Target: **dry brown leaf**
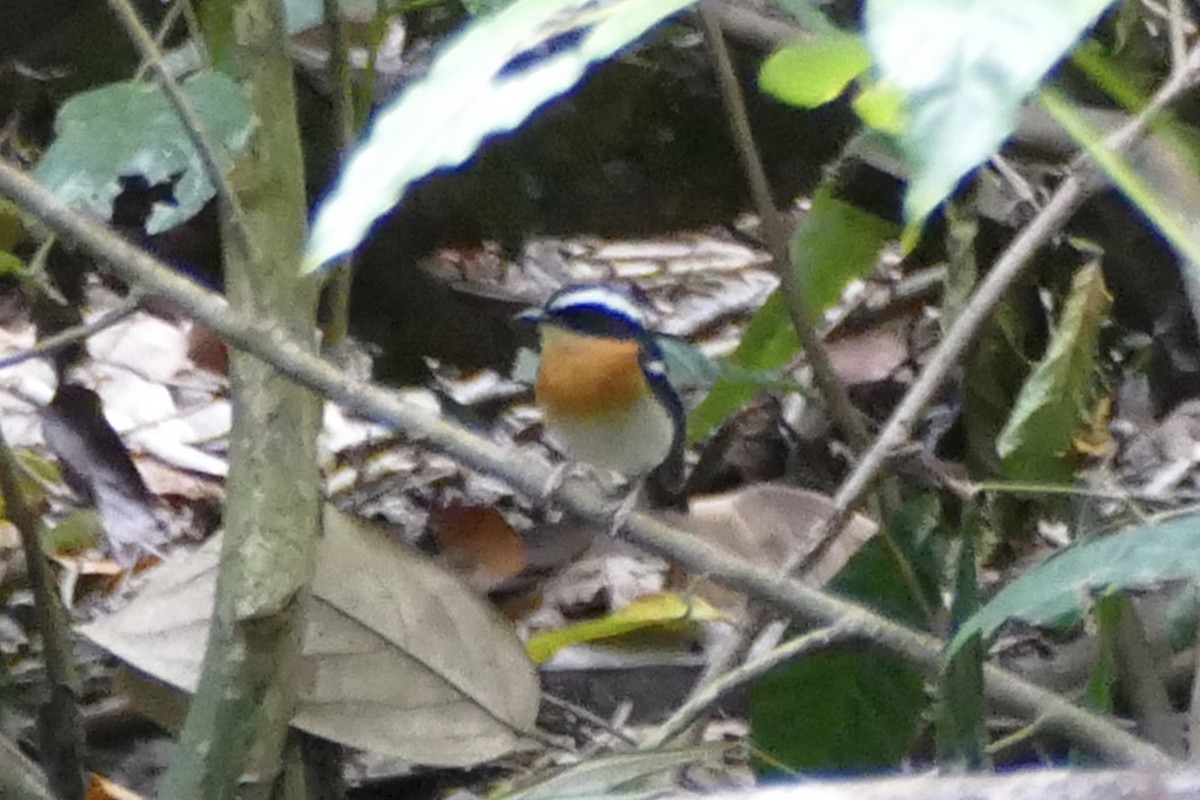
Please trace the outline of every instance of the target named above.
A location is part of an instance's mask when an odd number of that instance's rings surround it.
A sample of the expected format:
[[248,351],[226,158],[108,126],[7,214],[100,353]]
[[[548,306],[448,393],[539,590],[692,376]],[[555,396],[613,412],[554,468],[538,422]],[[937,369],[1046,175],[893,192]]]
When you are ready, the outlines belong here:
[[486,593],[500,586],[503,582],[520,574],[525,567],[524,544],[520,535],[494,507],[446,506],[430,510],[430,522],[433,534],[440,548],[439,561],[478,591]]
[[92,774],[85,792],[84,800],[144,800],[143,796],[119,785],[98,774]]
[[[775,484],[759,484],[728,493],[691,499],[688,513],[666,512],[663,517],[672,524],[757,564],[777,569],[790,561],[803,561],[820,544],[814,538],[834,508],[826,494]],[[834,577],[853,555],[877,530],[876,522],[856,513],[850,519],[836,539],[803,571],[801,578],[811,585],[822,586]],[[718,608],[731,609],[743,603],[742,595],[707,580],[692,587],[694,591]]]
[[863,332],[830,341],[827,345],[830,360],[840,379],[848,386],[879,382],[890,379],[910,359],[910,348],[905,332],[893,324],[882,326]]
[[[293,723],[302,729],[345,744],[426,764],[464,766],[489,760],[525,744],[516,731],[533,727],[539,703],[539,688],[534,670],[510,626],[453,576],[369,526],[327,508],[324,536],[320,542],[303,649],[307,687]],[[143,593],[121,612],[81,628],[83,634],[140,670],[192,692],[198,680],[214,595],[219,536],[189,557],[161,567]]]

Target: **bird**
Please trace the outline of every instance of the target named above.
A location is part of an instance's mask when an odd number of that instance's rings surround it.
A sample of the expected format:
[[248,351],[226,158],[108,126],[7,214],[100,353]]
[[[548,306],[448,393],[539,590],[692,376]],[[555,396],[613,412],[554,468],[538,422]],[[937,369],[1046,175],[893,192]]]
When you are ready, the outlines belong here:
[[520,314],[518,318],[538,325],[541,350],[534,391],[550,441],[569,458],[621,474],[636,486],[622,508],[627,512],[642,495],[651,507],[687,507],[681,491],[684,477],[685,413],[681,398],[669,381],[661,348],[648,326],[645,300],[632,285],[609,283],[574,283],[555,291],[541,308]]

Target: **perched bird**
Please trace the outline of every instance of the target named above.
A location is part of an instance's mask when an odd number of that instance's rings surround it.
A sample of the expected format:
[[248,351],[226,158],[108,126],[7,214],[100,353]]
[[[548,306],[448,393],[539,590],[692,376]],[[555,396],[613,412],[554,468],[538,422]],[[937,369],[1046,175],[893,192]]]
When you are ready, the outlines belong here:
[[550,440],[571,458],[620,473],[631,480],[646,479],[641,489],[651,507],[686,505],[680,493],[684,474],[684,408],[679,396],[668,382],[665,363],[654,333],[648,330],[644,302],[629,288],[613,284],[571,284],[555,292],[540,310],[524,313],[520,319],[539,323],[541,353],[534,395],[543,412]]

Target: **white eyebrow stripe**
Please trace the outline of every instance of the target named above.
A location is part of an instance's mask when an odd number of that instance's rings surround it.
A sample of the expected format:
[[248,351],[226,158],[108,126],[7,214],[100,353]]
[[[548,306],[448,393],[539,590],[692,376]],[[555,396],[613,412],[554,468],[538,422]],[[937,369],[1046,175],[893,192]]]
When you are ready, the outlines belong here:
[[553,300],[547,307],[547,311],[552,313],[577,306],[599,306],[644,326],[646,321],[644,311],[613,290],[597,287],[589,287],[567,292]]

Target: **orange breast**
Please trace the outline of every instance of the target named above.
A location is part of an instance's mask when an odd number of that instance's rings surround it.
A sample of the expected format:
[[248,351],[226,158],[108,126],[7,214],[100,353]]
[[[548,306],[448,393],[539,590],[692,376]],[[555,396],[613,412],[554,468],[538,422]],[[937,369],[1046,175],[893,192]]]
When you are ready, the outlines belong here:
[[536,399],[550,417],[592,417],[609,413],[619,413],[650,391],[640,368],[638,342],[629,340],[598,339],[555,328],[544,328],[542,340],[542,354],[535,389]]

